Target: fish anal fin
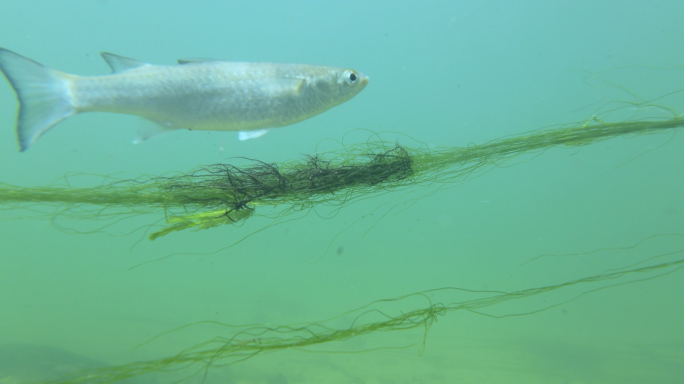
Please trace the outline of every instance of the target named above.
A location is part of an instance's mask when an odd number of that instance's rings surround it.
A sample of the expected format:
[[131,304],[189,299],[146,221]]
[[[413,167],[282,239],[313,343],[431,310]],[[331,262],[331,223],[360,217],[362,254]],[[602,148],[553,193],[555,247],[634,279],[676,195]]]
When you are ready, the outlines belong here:
[[131,58],[125,57],[110,53],[106,52],[101,52],[100,54],[110,67],[114,73],[122,72],[127,70],[144,66],[149,65],[149,64]]
[[132,141],[133,144],[139,144],[149,139],[161,136],[170,131],[180,129],[182,129],[171,122],[151,119],[147,119],[141,120],[146,122],[142,126],[137,129],[136,137]]

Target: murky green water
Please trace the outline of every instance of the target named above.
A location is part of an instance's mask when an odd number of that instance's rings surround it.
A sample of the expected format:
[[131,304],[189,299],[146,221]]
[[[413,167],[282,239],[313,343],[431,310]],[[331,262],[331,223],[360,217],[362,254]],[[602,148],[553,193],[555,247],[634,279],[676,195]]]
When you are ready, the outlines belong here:
[[[238,227],[226,226],[198,232],[184,231],[150,242],[144,230],[163,216],[135,217],[104,229],[98,221],[48,220],[59,208],[36,207],[47,218],[20,219],[35,214],[26,210],[6,209],[0,222],[0,384],[12,384],[49,379],[76,369],[165,358],[216,336],[230,337],[231,329],[207,324],[191,327],[134,348],[160,333],[194,322],[282,325],[319,322],[374,301],[444,287],[510,292],[557,284],[626,267],[637,267],[652,257],[682,249],[683,236],[657,236],[634,248],[524,262],[544,254],[575,254],[606,248],[629,247],[656,234],[684,234],[684,142],[680,133],[619,138],[584,147],[555,148],[536,156],[521,157],[449,188],[427,185],[358,202],[336,212],[324,207],[256,233],[230,248],[224,248],[274,222],[257,216]],[[405,140],[405,134],[430,146],[466,146],[555,124],[586,121],[608,101],[647,101],[683,89],[680,15],[684,7],[680,2],[592,1],[389,2],[272,2],[80,0],[2,2],[0,45],[53,68],[87,76],[110,71],[97,52],[107,51],[158,64],[171,64],[181,57],[211,57],[229,60],[307,63],[355,68],[371,76],[370,84],[358,97],[313,119],[272,131],[260,139],[238,142],[234,132],[173,132],[135,146],[130,142],[144,122],[128,115],[83,114],[58,125],[25,153],[17,152],[14,125],[17,102],[9,84],[0,85],[0,182],[24,186],[46,185],[70,172],[99,175],[156,175],[219,162],[249,163],[228,158],[241,156],[278,163],[313,151],[323,138],[339,139],[355,128],[389,132],[383,138]],[[678,383],[684,375],[684,312],[681,271],[607,288],[589,284],[481,308],[481,313],[455,310],[437,318],[423,343],[424,329],[382,332],[308,348],[265,353],[227,367],[209,369],[206,383]],[[446,291],[381,306],[389,317],[429,306],[428,299],[446,304],[469,299],[466,294]],[[613,116],[616,120],[647,116],[668,117],[669,111],[634,106]],[[134,377],[140,383],[174,382],[192,371]],[[660,101],[681,114],[683,98],[675,93]],[[355,316],[349,314],[326,324],[335,329],[349,328]],[[344,139],[351,143],[367,141],[369,132],[355,131]],[[179,252],[183,254],[128,270],[134,266]],[[81,182],[95,184],[98,176],[87,176]]]

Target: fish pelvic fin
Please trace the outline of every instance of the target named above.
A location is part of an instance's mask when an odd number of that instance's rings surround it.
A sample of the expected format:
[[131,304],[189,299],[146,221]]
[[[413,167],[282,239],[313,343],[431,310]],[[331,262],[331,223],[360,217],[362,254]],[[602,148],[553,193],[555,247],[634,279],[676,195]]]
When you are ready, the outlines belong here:
[[131,69],[148,65],[150,65],[135,59],[130,58],[106,52],[101,52],[100,54],[110,67],[112,69],[112,73],[119,73]]
[[48,68],[32,60],[11,51],[0,48],[0,69],[13,87],[19,101],[19,107],[16,130],[21,152],[25,151],[43,134],[59,122],[77,113],[73,105],[70,89],[71,75]]
[[238,134],[238,140],[243,141],[260,137],[264,135],[268,132],[268,129],[260,129],[262,130],[244,131],[239,131]]

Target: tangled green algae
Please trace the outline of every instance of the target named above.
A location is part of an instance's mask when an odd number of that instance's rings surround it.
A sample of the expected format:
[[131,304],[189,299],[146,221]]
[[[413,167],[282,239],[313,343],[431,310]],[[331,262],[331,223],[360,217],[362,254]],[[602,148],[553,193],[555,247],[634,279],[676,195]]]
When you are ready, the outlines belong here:
[[168,225],[148,235],[151,240],[176,231],[192,228],[203,229],[241,222],[250,217],[263,206],[279,206],[278,216],[312,208],[318,205],[342,206],[362,198],[423,183],[449,183],[460,180],[484,167],[496,164],[519,155],[561,146],[583,146],[619,136],[660,133],[684,126],[684,118],[678,116],[670,119],[620,122],[610,123],[595,118],[581,125],[541,130],[494,140],[482,144],[430,150],[424,147],[414,148],[395,143],[378,140],[344,146],[338,151],[306,156],[302,159],[276,164],[254,161],[252,166],[240,167],[228,164],[217,164],[201,167],[185,174],[124,180],[91,188],[49,187],[33,187],[29,188],[0,184],[0,205],[6,208],[24,204],[44,204],[61,206],[62,212],[79,213],[74,216],[96,219],[106,217],[145,214],[163,214]]

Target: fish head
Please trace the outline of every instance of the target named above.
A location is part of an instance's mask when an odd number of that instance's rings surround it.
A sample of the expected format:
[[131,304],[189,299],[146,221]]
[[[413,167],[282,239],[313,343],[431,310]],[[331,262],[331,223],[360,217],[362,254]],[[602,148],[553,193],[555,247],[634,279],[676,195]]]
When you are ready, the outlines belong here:
[[369,82],[369,77],[360,72],[350,69],[342,69],[337,71],[336,78],[336,88],[339,95],[345,101],[350,99],[363,90]]
[[322,72],[312,78],[313,81],[311,85],[319,100],[325,100],[326,109],[343,103],[349,100],[355,96],[365,88],[369,81],[368,77],[362,73],[351,69],[339,68],[322,67]]

